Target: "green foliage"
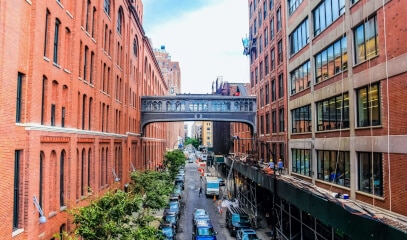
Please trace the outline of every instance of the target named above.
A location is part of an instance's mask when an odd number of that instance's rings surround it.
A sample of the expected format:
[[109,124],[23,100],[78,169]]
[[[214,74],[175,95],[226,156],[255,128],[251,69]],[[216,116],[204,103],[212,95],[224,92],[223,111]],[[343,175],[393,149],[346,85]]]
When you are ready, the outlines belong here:
[[173,189],[173,181],[178,171],[185,163],[185,154],[180,150],[175,150],[167,153],[163,164],[166,171],[162,172],[150,171],[136,171],[131,174],[132,182],[129,187],[129,194],[119,190],[115,192],[108,192],[99,199],[92,200],[88,206],[76,208],[69,211],[73,218],[73,223],[76,224],[75,235],[66,239],[76,239],[76,236],[80,236],[88,240],[99,239],[129,239],[152,240],[161,239],[156,228],[150,226],[150,224],[155,218],[149,214],[150,209],[162,209],[168,204],[168,197]]
[[124,239],[131,239],[135,234],[132,222],[133,217],[132,214],[140,210],[141,202],[141,197],[137,196],[118,190],[116,193],[108,192],[99,199],[90,201],[92,202],[87,206],[74,209],[70,212],[73,216],[73,223],[76,224],[75,234],[83,237],[88,240],[99,239],[103,236],[107,239],[113,239],[117,238]]
[[200,144],[198,139],[192,138],[186,138],[184,142],[185,147],[186,146],[190,144],[196,148],[198,148]]
[[185,161],[186,159],[184,154],[181,150],[177,149],[177,150],[167,152],[165,156],[165,159],[163,163],[165,168],[168,169],[171,179],[174,179],[180,168],[185,165]]

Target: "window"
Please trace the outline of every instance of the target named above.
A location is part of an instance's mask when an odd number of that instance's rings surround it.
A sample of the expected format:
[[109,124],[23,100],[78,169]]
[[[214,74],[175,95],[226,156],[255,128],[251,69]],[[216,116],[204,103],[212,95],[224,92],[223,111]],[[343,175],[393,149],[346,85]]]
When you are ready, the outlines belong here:
[[271,55],[270,53],[271,57],[271,59],[270,66],[272,72],[275,68],[275,49],[273,49],[275,48],[271,49]]
[[276,125],[277,127],[276,116],[276,110],[273,110],[272,113],[272,133],[276,133],[277,132],[277,128]]
[[274,78],[271,82],[271,99],[273,103],[276,99],[276,83]]
[[267,1],[264,1],[263,4],[263,19],[266,19],[267,17]]
[[266,105],[270,103],[269,92],[269,85],[268,82],[265,86],[265,101]]
[[350,152],[339,151],[327,150],[317,150],[317,178],[324,181],[330,182],[347,187],[350,187]]
[[272,10],[274,6],[273,2],[275,1],[273,0],[269,0],[269,10]]
[[282,41],[281,39],[278,43],[278,64],[284,63],[283,62],[283,50],[282,45]]
[[259,50],[259,54],[261,54],[263,49],[262,40],[262,36],[260,36],[259,39],[258,44]]
[[260,107],[264,107],[264,90],[262,87],[260,90],[259,96],[260,100],[259,98],[260,102]]
[[51,104],[51,126],[55,126],[55,118],[56,110],[56,106],[55,104]]
[[279,132],[283,132],[285,131],[284,118],[284,108],[280,108],[279,111]]
[[308,176],[311,176],[311,151],[308,149],[292,149],[292,172]]
[[92,84],[93,84],[93,72],[95,55],[93,51],[92,51],[90,55],[90,64],[89,79],[89,83]]
[[263,62],[262,60],[259,64],[259,68],[260,80],[264,79],[263,78]]
[[16,150],[15,152],[14,167],[14,182],[13,203],[13,231],[18,229],[20,224],[19,223],[21,216],[20,194],[22,194],[22,188],[21,190],[22,185],[20,181],[21,180],[20,171],[21,168],[20,163],[21,165],[22,150]]
[[280,75],[279,73],[278,80],[279,98],[285,97],[284,96],[284,84],[283,73],[281,73]]
[[302,2],[304,0],[288,0],[289,12],[290,15],[297,9]]
[[18,123],[22,121],[22,116],[23,94],[23,82],[24,74],[23,74],[19,72],[18,74],[17,81],[17,85],[16,104],[16,122]]
[[133,43],[133,54],[136,56],[134,57],[138,57],[138,43],[137,38],[134,38]]
[[357,113],[358,127],[376,126],[381,124],[380,117],[380,91],[379,82],[371,85],[366,86],[357,90],[356,95],[357,93]]
[[345,0],[323,0],[313,11],[314,34],[314,37],[320,33],[343,14],[345,13]]
[[338,40],[316,55],[315,56],[315,67],[316,83],[321,82],[329,78],[346,70],[347,68],[347,39],[348,38],[344,37]]
[[270,40],[273,40],[275,35],[274,28],[274,17],[275,16],[271,17],[270,22]]
[[360,25],[354,29],[355,53],[355,63],[357,64],[370,59],[378,55],[378,48],[377,17],[373,16],[365,22]]
[[299,51],[308,44],[309,40],[309,33],[308,18],[307,18],[289,35],[290,47],[290,54],[293,55]]
[[83,71],[83,80],[86,80],[87,78],[88,58],[88,54],[89,50],[88,46],[85,46],[84,52]]
[[298,108],[292,110],[292,133],[299,133],[310,132],[311,130],[311,119],[312,121],[311,114],[311,105],[309,105]]
[[266,134],[270,134],[270,114],[268,113],[266,113]]
[[117,31],[121,36],[122,34],[122,29],[123,25],[122,27],[123,21],[123,11],[121,7],[120,7],[118,12],[117,21]]
[[316,103],[317,111],[317,131],[331,130],[336,129],[349,128],[349,98],[348,93],[344,93],[344,94],[327,99]]
[[358,185],[359,191],[366,192],[378,196],[383,196],[383,185],[382,154],[380,153],[361,152],[357,153],[358,157]]
[[259,78],[258,74],[259,70],[258,72],[258,67],[256,67],[255,70],[255,83],[257,86],[258,82],[258,76]]
[[48,54],[48,48],[49,34],[48,30],[49,26],[50,15],[50,12],[47,8],[46,12],[45,27],[44,46],[44,56],[46,57]]
[[266,55],[264,60],[265,68],[265,75],[268,75],[269,73],[269,60],[268,55]]
[[260,127],[259,125],[260,129],[258,130],[260,130],[260,134],[263,135],[264,133],[264,116],[260,116]]
[[282,26],[282,20],[281,11],[281,7],[277,9],[277,32],[279,32],[281,30]]
[[65,182],[65,151],[62,151],[60,158],[60,187],[59,191],[60,199],[60,207],[65,206],[64,198]]
[[61,114],[61,127],[65,127],[65,111],[66,111],[65,107],[62,107]]
[[59,19],[56,19],[55,25],[54,38],[54,44],[53,61],[54,63],[58,64],[58,53],[59,37],[59,29],[61,22],[60,23]]
[[310,74],[310,62],[309,60],[297,68],[293,70],[290,74],[291,82],[291,93],[292,95],[305,89],[310,87],[310,83],[311,79]]
[[87,1],[86,12],[86,21],[85,26],[86,32],[90,32],[89,29],[90,29],[90,25],[89,21],[91,8],[91,1],[89,0]]
[[104,0],[104,10],[107,15],[110,16],[110,0]]
[[268,43],[268,29],[267,26],[264,30],[264,35],[263,33],[264,37],[264,47],[266,50]]

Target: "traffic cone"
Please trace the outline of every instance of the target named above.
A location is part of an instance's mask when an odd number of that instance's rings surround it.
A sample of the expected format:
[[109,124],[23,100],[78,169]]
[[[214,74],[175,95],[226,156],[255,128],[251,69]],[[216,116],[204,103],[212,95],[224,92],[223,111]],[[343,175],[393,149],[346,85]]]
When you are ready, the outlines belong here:
[[216,195],[215,194],[213,200],[215,203],[216,199]]

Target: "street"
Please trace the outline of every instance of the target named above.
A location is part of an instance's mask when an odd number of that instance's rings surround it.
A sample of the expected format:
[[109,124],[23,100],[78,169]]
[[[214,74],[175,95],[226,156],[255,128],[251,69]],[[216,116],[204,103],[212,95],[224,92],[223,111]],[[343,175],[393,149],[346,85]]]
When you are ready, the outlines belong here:
[[199,187],[203,184],[200,180],[199,174],[197,170],[199,168],[195,162],[193,163],[187,163],[185,166],[185,188],[182,194],[181,205],[182,203],[182,209],[179,227],[179,230],[177,234],[177,240],[183,240],[192,238],[192,214],[195,208],[204,208],[210,215],[211,221],[214,228],[218,233],[217,238],[219,240],[234,239],[234,237],[231,237],[229,232],[225,225],[225,221],[224,216],[221,216],[217,210],[216,203],[212,198],[208,198],[203,195],[199,198]]

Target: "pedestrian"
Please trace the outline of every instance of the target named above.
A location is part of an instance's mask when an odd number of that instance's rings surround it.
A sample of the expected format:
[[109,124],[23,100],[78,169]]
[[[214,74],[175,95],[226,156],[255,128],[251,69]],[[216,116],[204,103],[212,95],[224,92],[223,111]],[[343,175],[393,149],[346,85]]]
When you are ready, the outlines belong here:
[[202,194],[202,187],[200,187],[199,190],[199,198]]
[[282,169],[283,171],[284,164],[281,159],[281,157],[278,162],[278,169],[280,176],[282,173]]
[[274,163],[273,159],[270,159],[269,166],[269,168],[274,170]]

